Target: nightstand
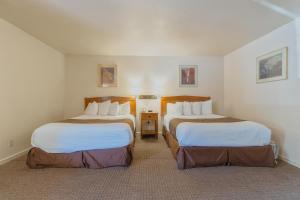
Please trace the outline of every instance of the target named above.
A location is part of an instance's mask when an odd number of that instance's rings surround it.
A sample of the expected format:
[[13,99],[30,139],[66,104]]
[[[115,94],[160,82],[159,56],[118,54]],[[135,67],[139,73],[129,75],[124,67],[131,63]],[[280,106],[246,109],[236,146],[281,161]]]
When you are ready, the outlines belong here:
[[152,112],[142,112],[141,115],[141,138],[142,138],[146,135],[152,135],[156,137],[154,138],[158,138],[158,113]]

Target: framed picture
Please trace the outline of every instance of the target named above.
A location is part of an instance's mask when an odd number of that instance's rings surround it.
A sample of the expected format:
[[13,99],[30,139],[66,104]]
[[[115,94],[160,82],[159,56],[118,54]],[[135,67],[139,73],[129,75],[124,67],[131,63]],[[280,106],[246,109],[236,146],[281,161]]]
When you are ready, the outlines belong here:
[[288,48],[284,48],[277,50],[261,56],[257,58],[256,69],[257,67],[257,73],[256,77],[257,83],[258,83],[281,80],[287,79],[287,69],[288,65],[287,61],[288,55]]
[[198,85],[198,65],[179,65],[179,87],[197,87]]
[[115,65],[98,65],[98,71],[100,79],[99,82],[99,87],[117,87],[118,84],[117,79],[117,66]]

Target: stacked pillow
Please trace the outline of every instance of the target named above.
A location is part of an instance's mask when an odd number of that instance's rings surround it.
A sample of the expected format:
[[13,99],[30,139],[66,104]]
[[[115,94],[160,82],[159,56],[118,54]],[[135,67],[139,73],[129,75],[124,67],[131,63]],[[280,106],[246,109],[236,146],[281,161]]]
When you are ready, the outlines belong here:
[[118,115],[119,111],[119,103],[117,102],[113,102],[115,103],[111,103],[109,108],[108,115],[112,115],[113,116]]
[[125,115],[130,114],[130,104],[131,103],[127,102],[119,105],[119,114],[121,115]]
[[182,104],[184,103],[180,102],[176,102],[175,104],[171,103],[168,103],[167,106],[167,110],[168,114],[178,115],[182,115],[183,111],[183,107]]
[[192,115],[192,103],[188,102],[184,101],[186,102],[183,102],[183,115]]
[[206,101],[202,102],[202,109],[201,113],[204,114],[212,114],[212,101],[210,100],[208,101]]
[[106,101],[104,102],[98,103],[98,113],[96,114],[101,115],[108,115],[108,114],[110,110],[111,101]]
[[197,115],[212,114],[212,100],[207,100],[209,101],[199,102],[186,102],[188,101],[172,103],[167,103],[167,113],[173,115],[184,115],[188,116],[193,115]]
[[98,103],[96,102],[91,102],[93,103],[89,103],[87,107],[88,108],[86,108],[84,113],[87,115],[97,115],[98,111]]
[[191,103],[192,110],[192,114],[195,115],[201,115],[202,111],[202,102],[191,102],[190,105]]
[[115,102],[111,103],[111,101],[104,101],[106,102],[101,102],[99,103],[95,102],[89,103],[86,109],[85,110],[84,114],[89,115],[109,115],[113,116],[120,115],[125,115],[130,114],[130,103],[128,102],[121,104],[118,103],[120,102]]

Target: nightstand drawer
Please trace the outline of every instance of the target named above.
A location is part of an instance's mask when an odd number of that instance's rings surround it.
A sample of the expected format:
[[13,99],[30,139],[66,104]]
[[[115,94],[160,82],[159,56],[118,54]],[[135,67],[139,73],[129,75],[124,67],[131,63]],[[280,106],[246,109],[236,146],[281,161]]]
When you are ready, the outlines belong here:
[[157,120],[158,116],[157,118],[157,113],[142,113],[142,117],[141,115],[142,120]]

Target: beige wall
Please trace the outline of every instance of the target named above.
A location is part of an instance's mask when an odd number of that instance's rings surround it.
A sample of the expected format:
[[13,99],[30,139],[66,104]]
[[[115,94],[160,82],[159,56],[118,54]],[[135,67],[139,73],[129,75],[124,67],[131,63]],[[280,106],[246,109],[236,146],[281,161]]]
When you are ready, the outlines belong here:
[[[225,114],[256,121],[263,123],[272,129],[273,134],[273,138],[281,147],[281,157],[300,167],[300,148],[299,144],[300,140],[300,69],[300,25],[296,22],[292,22],[249,44],[224,57],[224,84],[224,96]],[[256,57],[266,53],[284,47],[289,47],[288,74],[288,80],[256,84]]]
[[[65,118],[79,115],[83,110],[83,101],[84,97],[96,96],[127,95],[152,94],[161,95],[198,95],[211,96],[215,103],[214,106],[215,113],[222,113],[223,109],[223,57],[145,57],[123,56],[74,56],[70,55],[66,57],[67,78],[65,102]],[[101,88],[97,87],[97,64],[117,64],[119,77],[119,87],[115,88]],[[178,88],[178,64],[199,64],[199,88]],[[138,113],[145,103],[155,111],[159,111],[160,107],[159,100],[149,102],[138,100]]]
[[10,156],[22,151],[30,146],[30,140],[32,132],[35,128],[43,123],[59,119],[63,117],[63,103],[64,81],[64,55],[53,49],[19,29],[0,18],[0,92],[0,108],[1,112],[0,119],[0,163]]

